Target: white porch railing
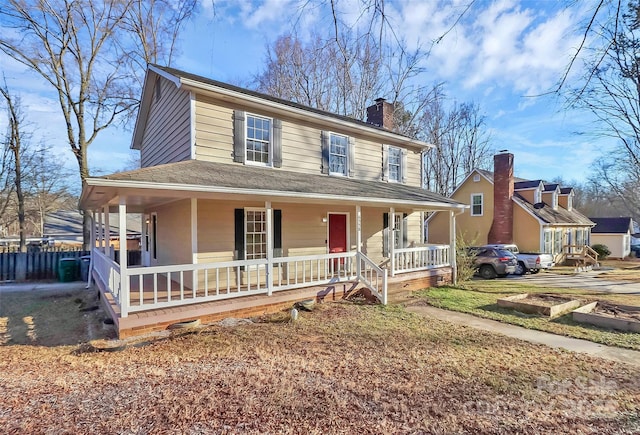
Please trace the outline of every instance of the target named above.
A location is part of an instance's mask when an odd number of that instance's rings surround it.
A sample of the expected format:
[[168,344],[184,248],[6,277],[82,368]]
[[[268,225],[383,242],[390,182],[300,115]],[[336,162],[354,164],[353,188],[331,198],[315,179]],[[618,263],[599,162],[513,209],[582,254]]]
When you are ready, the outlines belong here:
[[[119,265],[95,248],[94,253],[94,268],[98,276],[109,288],[121,308],[121,314],[124,318],[128,313],[261,294],[270,295],[272,292],[335,283],[357,279],[369,288],[383,304],[387,303],[388,270],[381,268],[362,253],[351,252],[291,257],[278,257],[271,260],[264,259],[231,261],[227,262],[127,268],[122,272]],[[444,245],[422,247],[395,250],[396,273],[429,269],[449,265],[449,247]]]
[[97,248],[93,248],[93,267],[99,277],[113,295],[118,304],[121,304],[121,279],[120,266],[110,258]]
[[363,254],[358,253],[356,257],[358,262],[358,277],[361,282],[367,286],[376,297],[380,300],[383,305],[387,305],[387,289],[388,273],[387,269],[383,269]]
[[273,259],[274,278],[273,281],[273,290],[277,291],[310,286],[326,284],[354,279],[357,277],[355,261],[356,252],[346,252],[344,253],[337,253],[292,257],[279,257]]
[[450,252],[449,245],[430,245],[428,246],[394,249],[394,273],[403,273],[430,269],[448,266],[450,265]]

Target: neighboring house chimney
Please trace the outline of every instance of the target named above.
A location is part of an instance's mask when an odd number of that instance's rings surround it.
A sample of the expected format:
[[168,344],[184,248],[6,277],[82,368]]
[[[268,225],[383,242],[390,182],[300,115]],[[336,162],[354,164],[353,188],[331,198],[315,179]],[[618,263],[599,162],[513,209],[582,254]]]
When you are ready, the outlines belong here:
[[394,126],[394,105],[388,102],[383,98],[379,98],[375,100],[375,104],[367,108],[367,123],[382,127],[389,130],[393,130]]
[[492,225],[488,235],[488,244],[507,243],[513,243],[513,203],[512,199],[514,191],[513,160],[514,155],[503,150],[494,156],[494,209]]

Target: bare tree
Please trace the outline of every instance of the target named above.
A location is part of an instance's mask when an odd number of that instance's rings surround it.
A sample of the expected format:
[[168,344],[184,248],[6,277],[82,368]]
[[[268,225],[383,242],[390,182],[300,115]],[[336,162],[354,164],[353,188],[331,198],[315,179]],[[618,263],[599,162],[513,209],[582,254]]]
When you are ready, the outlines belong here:
[[424,187],[445,196],[450,196],[461,181],[474,169],[479,168],[483,169],[490,166],[493,151],[490,145],[490,137],[485,127],[485,120],[478,105],[474,103],[453,104],[450,108],[446,104],[446,97],[440,85],[434,89],[423,111],[418,128],[419,136],[436,147],[424,154],[423,175]]
[[[100,133],[119,119],[126,120],[122,115],[131,113],[137,109],[140,82],[144,69],[140,67],[146,62],[170,61],[180,26],[189,17],[194,5],[194,1],[179,1],[175,3],[162,0],[8,0],[0,11],[0,23],[6,29],[0,36],[0,50],[38,74],[56,93],[66,128],[67,141],[77,161],[81,180],[85,180],[89,175],[87,149]],[[84,248],[89,249],[90,227],[90,213],[84,213]],[[132,69],[135,64],[141,68]]]
[[26,143],[27,139],[24,130],[24,115],[22,112],[19,98],[10,93],[6,85],[0,87],[0,93],[4,100],[6,108],[8,123],[8,130],[4,144],[4,147],[10,155],[11,166],[14,190],[17,202],[17,215],[19,226],[19,248],[20,252],[26,252],[25,197],[25,193],[23,189],[24,175],[24,158],[26,155]]
[[597,121],[592,132],[598,136],[612,138],[617,144],[615,151],[604,155],[594,164],[595,176],[625,207],[632,216],[640,217],[640,19],[640,2],[635,0],[630,2],[613,25],[601,25],[599,29],[601,36],[609,43],[602,51],[595,50],[587,65],[583,81],[569,91],[568,96],[572,108],[585,110],[594,115]]

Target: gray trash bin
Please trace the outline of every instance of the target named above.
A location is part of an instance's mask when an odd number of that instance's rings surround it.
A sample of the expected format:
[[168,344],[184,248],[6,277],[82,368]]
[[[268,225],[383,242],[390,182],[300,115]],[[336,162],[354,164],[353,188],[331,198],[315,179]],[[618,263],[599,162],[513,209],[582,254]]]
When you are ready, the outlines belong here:
[[90,254],[86,256],[84,256],[80,257],[80,272],[81,280],[83,281],[87,281],[89,276],[89,270],[91,258]]

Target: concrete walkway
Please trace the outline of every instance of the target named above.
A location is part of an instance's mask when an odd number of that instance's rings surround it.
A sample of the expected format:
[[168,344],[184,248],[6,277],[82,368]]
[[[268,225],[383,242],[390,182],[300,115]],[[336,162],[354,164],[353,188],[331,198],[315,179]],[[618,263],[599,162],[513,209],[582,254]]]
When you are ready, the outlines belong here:
[[83,281],[75,281],[73,282],[68,282],[64,283],[56,282],[36,282],[22,283],[0,284],[0,294],[4,292],[40,291],[64,291],[86,289],[87,283]]
[[640,367],[640,351],[619,348],[595,343],[590,341],[562,336],[554,334],[525,328],[475,316],[468,314],[426,306],[410,305],[405,308],[411,312],[436,318],[441,320],[482,330],[496,333],[532,343],[542,344],[555,348],[560,348],[575,352],[583,353],[608,360],[625,363]]
[[506,279],[517,281],[523,281],[529,284],[551,287],[564,288],[576,288],[605,293],[632,294],[640,295],[640,283],[636,283],[627,281],[613,281],[597,277],[603,271],[592,271],[588,272],[582,272],[575,275],[561,275],[550,272],[543,272],[533,275],[527,275],[521,276],[511,275]]

